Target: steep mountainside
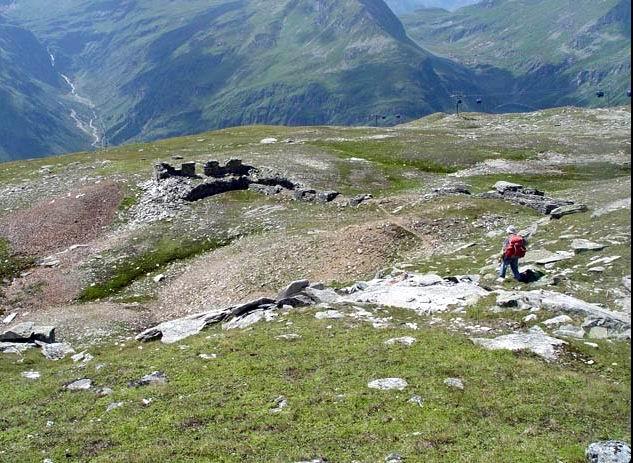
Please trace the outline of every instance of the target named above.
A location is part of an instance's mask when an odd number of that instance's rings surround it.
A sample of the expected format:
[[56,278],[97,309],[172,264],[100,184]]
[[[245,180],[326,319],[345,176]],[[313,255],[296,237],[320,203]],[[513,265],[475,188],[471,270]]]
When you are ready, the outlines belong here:
[[300,0],[249,1],[241,0],[196,0],[185,3],[166,0],[131,0],[126,2],[67,0],[43,7],[42,0],[18,0],[9,14],[11,19],[31,29],[54,53],[60,66],[75,82],[79,93],[92,99],[105,127],[108,142],[116,144],[132,140],[151,139],[221,127],[253,123],[318,124],[323,123],[350,124],[367,122],[372,114],[400,115],[409,118],[448,108],[452,103],[450,96],[453,88],[474,88],[470,72],[460,66],[427,53],[409,40],[401,23],[382,0]]
[[[504,97],[510,100],[521,98],[527,105],[542,106],[561,104],[603,105],[608,102],[595,99],[596,90],[602,89],[611,103],[623,103],[627,100],[626,91],[630,81],[630,60],[631,2],[627,0],[607,0],[599,2],[588,0],[573,2],[565,0],[488,0],[479,4],[450,13],[443,10],[419,10],[403,18],[410,35],[421,45],[435,52],[455,59],[474,68],[482,69],[491,66],[499,69],[499,77],[490,92],[505,93]],[[510,87],[505,86],[510,80],[504,71],[519,79]]]
[[408,13],[420,8],[440,8],[448,10],[454,10],[468,5],[472,5],[480,0],[386,0],[386,2],[396,15],[400,15]]
[[72,104],[65,99],[66,85],[53,67],[46,49],[29,31],[6,24],[0,16],[0,161],[18,157],[29,157],[67,151],[78,150],[89,146],[86,136],[77,128],[73,119],[69,116]]

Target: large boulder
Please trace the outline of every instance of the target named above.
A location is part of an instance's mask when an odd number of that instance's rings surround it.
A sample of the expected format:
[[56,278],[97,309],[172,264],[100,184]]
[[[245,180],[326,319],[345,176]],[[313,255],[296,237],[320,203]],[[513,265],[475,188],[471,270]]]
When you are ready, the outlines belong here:
[[620,441],[603,441],[590,444],[586,452],[586,457],[587,463],[631,463],[631,450],[629,445]]
[[31,343],[37,341],[47,343],[51,343],[55,342],[55,327],[51,326],[38,326],[31,322],[26,322],[16,325],[0,334],[0,342],[18,342]]

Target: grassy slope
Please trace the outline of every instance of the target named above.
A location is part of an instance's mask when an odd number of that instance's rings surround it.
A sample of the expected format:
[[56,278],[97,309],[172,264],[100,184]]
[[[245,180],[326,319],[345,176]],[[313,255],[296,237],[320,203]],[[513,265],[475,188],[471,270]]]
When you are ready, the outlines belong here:
[[[147,345],[140,351],[133,341],[126,346],[97,349],[94,362],[81,371],[68,360],[52,365],[31,354],[21,363],[2,361],[0,383],[4,389],[0,461],[27,462],[37,455],[55,460],[104,462],[195,461],[232,462],[283,462],[322,457],[332,461],[381,461],[389,452],[401,452],[411,462],[552,462],[582,463],[585,443],[599,438],[627,438],[627,416],[630,381],[627,345],[603,343],[593,352],[579,342],[578,349],[596,360],[598,368],[545,366],[541,360],[505,352],[488,352],[472,345],[466,338],[427,328],[415,333],[399,327],[381,330],[335,321],[316,321],[309,313],[284,316],[293,326],[276,323],[257,325],[252,331],[223,333],[218,328],[176,346]],[[90,376],[98,387],[109,386],[115,390],[112,397],[95,399],[94,392],[71,393],[62,389],[63,383]],[[407,391],[391,393],[370,390],[365,385],[372,379],[396,376],[405,378],[409,383]],[[154,370],[163,370],[171,380],[166,386],[132,389],[126,383]],[[412,348],[387,348],[381,343],[394,336],[414,334],[419,342]],[[456,376],[465,380],[466,392],[448,390],[442,380]],[[290,407],[278,414],[270,413],[275,397],[286,396]],[[303,334],[303,339],[292,343],[276,340],[274,336],[290,332]],[[32,382],[19,377],[21,371],[41,370],[44,378]],[[414,393],[426,400],[422,408],[407,402]],[[112,402],[125,402],[121,409],[106,413],[105,408]],[[198,358],[198,353],[217,353],[218,359],[209,361]],[[147,408],[140,403],[143,398],[154,399]],[[93,370],[96,364],[106,364],[98,373]],[[24,415],[24,403],[32,404]],[[416,319],[406,313],[407,322]],[[608,366],[619,361],[618,368]]]
[[[88,346],[96,359],[83,370],[68,361],[46,363],[37,352],[20,359],[0,357],[0,390],[5,391],[0,416],[0,462],[26,462],[48,458],[71,461],[120,462],[138,461],[287,462],[322,457],[332,461],[382,461],[390,452],[399,452],[412,462],[583,462],[585,445],[594,440],[613,438],[629,441],[630,344],[600,341],[598,350],[574,340],[562,364],[547,365],[532,356],[488,352],[472,345],[465,336],[426,327],[427,319],[408,312],[390,311],[396,327],[379,330],[342,321],[316,321],[312,310],[284,315],[285,322],[262,323],[250,331],[224,333],[217,328],[172,347],[152,343],[140,350],[133,340],[121,345]],[[351,191],[372,191],[386,200],[398,201],[398,194],[418,192],[446,179],[443,170],[467,167],[487,158],[533,159],[544,150],[578,154],[609,153],[630,149],[625,138],[601,135],[598,146],[580,135],[560,135],[566,127],[512,136],[490,131],[476,143],[459,135],[480,131],[494,116],[468,115],[460,119],[437,115],[396,131],[396,139],[368,140],[360,137],[395,134],[392,130],[376,129],[249,127],[230,129],[143,145],[130,145],[94,155],[83,153],[38,161],[1,164],[0,181],[3,185],[38,179],[38,168],[49,163],[58,175],[71,163],[95,165],[94,173],[125,178],[136,173],[147,178],[153,160],[180,154],[187,160],[205,160],[211,151],[222,159],[236,156],[259,165],[297,168],[292,161],[306,157],[314,161],[337,160],[338,171],[318,174],[321,188],[340,182]],[[417,269],[446,275],[478,272],[498,250],[498,238],[486,238],[474,222],[489,215],[524,226],[538,218],[534,212],[495,201],[445,197],[417,206],[406,201],[401,215],[429,222],[454,220],[461,239],[479,242],[459,255],[439,255],[407,262]],[[594,164],[559,175],[484,176],[464,179],[480,192],[501,178],[523,182],[563,197],[577,197],[593,206],[630,194],[618,183],[630,179],[630,169],[617,169],[609,164]],[[557,238],[564,233],[588,233],[585,237],[601,241],[613,231],[631,227],[626,210],[591,221],[589,215],[573,215],[543,228],[533,245],[555,251],[568,248],[568,242]],[[579,271],[572,283],[558,288],[597,302],[608,302],[593,287],[614,287],[630,269],[630,247],[621,244],[603,252],[623,256],[601,277],[585,277]],[[285,212],[290,232],[320,229],[334,219],[329,210],[318,207]],[[492,314],[484,304],[458,316],[485,325],[520,323],[524,314]],[[93,378],[97,387],[113,387],[113,397],[96,398],[93,392],[73,393],[62,390],[63,383],[85,377]],[[263,197],[227,198],[236,217],[221,218],[227,230],[239,223],[242,206],[274,205],[274,201]],[[401,376],[411,384],[405,392],[385,393],[370,390],[365,386],[372,378]],[[163,370],[171,380],[165,387],[131,390],[126,383],[154,370]],[[386,348],[381,342],[399,335],[414,335],[419,341],[412,349]],[[368,159],[373,173],[359,182],[348,162],[352,156]],[[306,140],[304,145],[258,145],[267,136]],[[462,377],[467,385],[464,393],[448,390],[442,381],[449,376]],[[286,396],[291,406],[280,414],[270,414],[275,397]],[[342,221],[364,221],[378,210],[351,211]],[[304,338],[291,344],[274,339],[278,334],[297,332]],[[535,122],[531,115],[512,115],[503,120],[521,125]],[[586,255],[559,265],[560,270],[576,265],[584,267],[590,256]],[[28,369],[42,372],[42,380],[32,382],[19,376]],[[134,253],[118,248],[133,269],[139,266]],[[422,409],[406,401],[415,393],[426,399]],[[423,327],[417,333],[403,327],[403,322],[418,322]],[[198,353],[218,353],[219,359],[208,361],[198,358]],[[124,402],[124,408],[105,413],[111,402]],[[538,115],[544,119],[569,112],[557,110]],[[580,111],[570,111],[575,118],[593,118]],[[146,235],[139,234],[140,244],[152,246]],[[143,397],[155,399],[148,407],[141,405]],[[419,177],[402,182],[412,171]],[[178,223],[169,226],[179,234]],[[151,232],[160,237],[163,228]],[[97,363],[107,366],[95,372]]]

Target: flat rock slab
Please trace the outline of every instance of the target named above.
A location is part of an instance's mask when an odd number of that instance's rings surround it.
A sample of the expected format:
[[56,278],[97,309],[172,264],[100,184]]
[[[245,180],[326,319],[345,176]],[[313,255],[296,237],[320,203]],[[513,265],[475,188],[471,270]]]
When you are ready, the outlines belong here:
[[571,244],[572,249],[577,253],[587,251],[597,251],[605,249],[607,245],[590,241],[585,239],[574,239]]
[[183,318],[165,322],[158,325],[143,332],[136,336],[136,340],[146,342],[160,339],[163,344],[172,344],[197,334],[205,328],[215,323],[218,323],[226,318],[230,314],[228,310],[217,310],[190,316]]
[[593,212],[592,217],[595,218],[623,209],[631,209],[631,197],[615,201],[603,207],[598,209]]
[[241,317],[237,317],[223,324],[222,329],[225,330],[240,329],[244,329],[262,321],[271,321],[277,318],[278,314],[274,311],[270,310],[257,310]]
[[30,349],[36,347],[36,345],[31,343],[20,343],[4,342],[0,342],[0,353],[11,354],[21,354]]
[[65,389],[72,391],[88,390],[92,388],[92,380],[88,379],[81,379],[68,384],[65,387]]
[[532,263],[540,265],[545,265],[575,258],[575,253],[566,251],[555,252],[551,252],[547,250],[541,249],[539,250],[528,251],[524,259],[523,258],[523,263],[528,264]]
[[344,296],[343,301],[351,303],[367,303],[385,306],[410,309],[422,314],[445,311],[451,306],[465,306],[474,304],[481,298],[490,293],[473,282],[466,282],[450,283],[444,280],[433,283],[434,278],[428,275],[414,274],[408,274],[402,277],[386,279],[378,279],[367,282],[363,289]]
[[368,387],[372,389],[385,390],[404,390],[408,385],[407,381],[403,379],[399,378],[384,378],[380,379],[374,380],[368,383]]
[[585,336],[585,332],[583,328],[573,325],[567,324],[562,325],[556,330],[552,333],[556,336],[565,337],[570,337],[578,339],[583,339]]
[[581,204],[575,204],[571,205],[565,205],[557,208],[551,211],[550,216],[555,219],[559,219],[565,216],[574,214],[579,213],[583,213],[588,211],[588,206]]
[[471,338],[472,342],[487,349],[493,350],[528,351],[532,352],[548,361],[555,361],[558,357],[558,350],[567,343],[566,342],[548,335],[538,328],[533,328],[525,333],[515,333],[491,339],[481,338]]
[[631,450],[629,445],[624,442],[618,441],[603,441],[590,444],[586,452],[586,458],[588,463],[631,463]]

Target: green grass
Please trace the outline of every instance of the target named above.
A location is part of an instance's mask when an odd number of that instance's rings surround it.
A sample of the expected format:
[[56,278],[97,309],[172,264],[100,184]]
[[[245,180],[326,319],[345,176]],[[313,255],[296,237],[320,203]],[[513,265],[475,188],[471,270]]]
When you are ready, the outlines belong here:
[[139,255],[123,261],[99,282],[84,289],[78,300],[85,302],[105,298],[113,295],[122,290],[138,279],[153,273],[171,263],[193,257],[229,244],[231,240],[209,238],[197,240],[181,240],[173,238],[165,238],[158,242],[155,248]]
[[[548,364],[530,355],[485,351],[462,336],[426,328],[413,332],[396,327],[380,330],[343,321],[316,321],[310,313],[292,313],[283,319],[294,322],[291,328],[282,323],[263,323],[246,332],[223,332],[217,328],[175,346],[151,344],[139,350],[136,341],[116,347],[90,348],[96,359],[81,371],[68,360],[47,363],[38,352],[29,353],[24,360],[0,362],[0,386],[4,392],[0,421],[0,462],[27,462],[50,458],[56,461],[127,462],[284,462],[323,458],[329,461],[382,461],[391,451],[401,453],[408,462],[511,462],[515,463],[584,462],[584,450],[589,442],[610,438],[628,440],[630,377],[628,344],[600,342],[600,348],[584,352],[596,360],[594,369],[579,362],[566,365]],[[82,377],[92,378],[96,387],[113,387],[114,395],[98,399],[93,392],[71,393],[62,389],[62,384]],[[410,385],[403,393],[368,390],[367,381],[385,377],[403,377]],[[133,389],[126,384],[154,370],[164,371],[170,379],[166,386]],[[401,335],[414,335],[419,341],[411,348],[386,348],[383,341]],[[450,390],[442,383],[446,377],[461,377],[467,386],[464,392]],[[277,415],[270,412],[275,398],[283,395],[289,400],[289,407]],[[294,343],[275,340],[276,335],[293,332],[304,336]],[[44,375],[37,382],[20,378],[21,371],[38,370]],[[407,402],[414,393],[425,399],[423,408]],[[209,361],[198,358],[199,353],[218,353],[218,359]],[[122,408],[106,413],[107,405],[113,402],[125,402]],[[142,398],[153,398],[150,406],[142,406]],[[96,372],[95,364],[106,365]]]
[[4,239],[0,238],[0,285],[3,280],[12,278],[32,265],[32,260],[24,257],[17,256],[11,251],[10,244]]

